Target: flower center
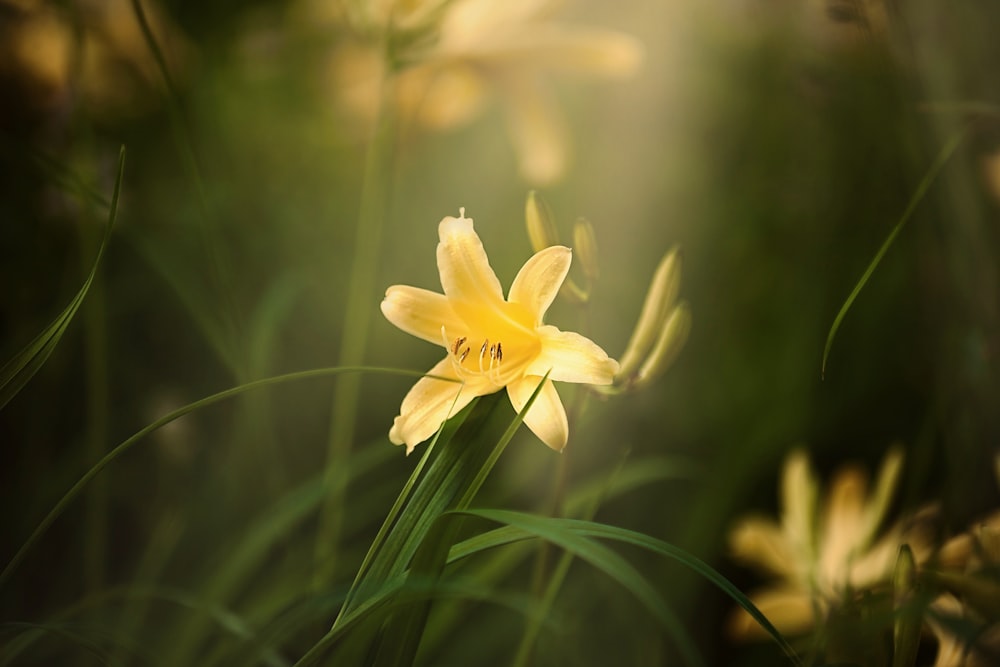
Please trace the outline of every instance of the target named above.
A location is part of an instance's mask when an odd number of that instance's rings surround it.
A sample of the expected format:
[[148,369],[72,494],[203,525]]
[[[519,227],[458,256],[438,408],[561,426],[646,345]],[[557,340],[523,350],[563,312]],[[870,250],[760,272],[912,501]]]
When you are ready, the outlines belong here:
[[[453,366],[458,376],[463,379],[481,378],[485,377],[498,386],[502,386],[500,379],[501,367],[504,355],[502,342],[498,340],[492,341],[488,338],[483,338],[476,351],[478,340],[471,339],[467,336],[461,336],[453,339],[448,347]],[[442,328],[442,335],[447,335]]]
[[[527,358],[519,358],[516,352],[520,351],[523,357],[531,347],[526,340],[514,334],[514,349],[509,351],[500,338],[480,337],[471,333],[459,336],[448,333],[443,326],[441,332],[443,345],[446,349],[454,371],[459,379],[479,382],[486,380],[498,388],[503,387],[515,377]],[[515,334],[511,330],[505,333]]]

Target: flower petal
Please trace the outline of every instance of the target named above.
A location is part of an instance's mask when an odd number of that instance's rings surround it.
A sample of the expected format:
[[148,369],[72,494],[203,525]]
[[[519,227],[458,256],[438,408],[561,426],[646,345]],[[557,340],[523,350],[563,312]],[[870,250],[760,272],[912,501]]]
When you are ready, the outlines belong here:
[[445,296],[428,290],[404,285],[398,285],[389,287],[381,304],[381,311],[391,323],[405,332],[435,344],[444,345],[441,330],[443,325],[449,333],[454,332],[459,336],[465,329],[465,325],[455,312]]
[[444,218],[439,225],[439,235],[440,241],[437,248],[437,261],[443,290],[449,300],[499,307],[503,300],[501,285],[491,267],[480,239],[474,230],[472,219],[463,217],[457,218],[448,216]]
[[[400,411],[400,415],[395,418],[389,433],[389,440],[397,445],[406,444],[407,455],[420,443],[434,434],[443,422],[466,406],[472,399],[489,391],[488,383],[453,382],[432,377],[423,377],[412,387],[403,400]],[[428,375],[457,379],[452,361],[446,357],[429,371]]]
[[600,385],[610,384],[619,368],[618,362],[610,358],[605,351],[588,338],[573,332],[563,332],[553,326],[546,325],[537,329],[542,345],[541,351],[525,370],[525,374],[542,376],[548,372],[550,380]]
[[569,270],[573,252],[565,246],[551,246],[536,253],[527,261],[518,273],[511,286],[508,300],[513,303],[519,303],[527,308],[535,319],[534,326],[540,326],[545,313],[555,298]]
[[[557,451],[561,451],[566,445],[568,438],[568,421],[564,407],[550,378],[545,383],[529,410],[525,415],[524,422],[546,445]],[[515,410],[520,412],[542,381],[543,376],[526,376],[509,384],[507,388],[511,402]]]

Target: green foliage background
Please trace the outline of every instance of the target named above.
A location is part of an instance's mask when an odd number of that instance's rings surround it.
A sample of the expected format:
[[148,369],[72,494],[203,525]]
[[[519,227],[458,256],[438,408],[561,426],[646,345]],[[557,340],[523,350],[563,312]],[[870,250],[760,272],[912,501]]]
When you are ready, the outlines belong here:
[[[684,249],[683,297],[693,308],[693,332],[677,363],[661,381],[626,400],[594,401],[573,429],[568,452],[570,488],[598,507],[593,518],[680,546],[750,590],[758,580],[726,559],[726,530],[749,507],[774,512],[779,461],[790,446],[804,442],[823,470],[855,458],[874,466],[892,441],[904,442],[908,456],[900,508],[941,500],[946,527],[956,531],[998,504],[993,462],[1000,433],[1000,320],[997,269],[1000,176],[983,166],[997,150],[1000,93],[992,28],[1000,17],[985,4],[912,2],[892,9],[885,33],[841,20],[834,11],[682,3],[581,3],[566,12],[571,19],[632,32],[646,44],[645,66],[634,79],[611,82],[552,81],[574,138],[574,161],[563,182],[544,190],[567,236],[577,214],[594,222],[603,267],[584,331],[616,357],[628,339],[657,260],[676,242]],[[367,138],[339,109],[327,62],[347,31],[301,24],[281,2],[198,4],[175,0],[162,7],[189,41],[191,58],[174,76],[177,97],[125,65],[110,75],[135,101],[110,111],[87,104],[71,76],[57,98],[36,98],[29,76],[4,70],[0,202],[0,358],[11,359],[66,306],[90,271],[107,216],[121,144],[128,148],[116,227],[87,297],[46,364],[0,414],[0,558],[6,564],[63,494],[113,447],[166,413],[221,390],[271,375],[336,366],[343,332],[359,323],[345,320]],[[412,376],[364,374],[330,580],[316,584],[314,563],[333,382],[322,377],[286,383],[200,409],[151,434],[101,472],[0,585],[0,659],[18,664],[292,664],[326,633],[375,533],[416,463],[385,436]],[[495,109],[468,127],[443,134],[404,133],[396,146],[370,309],[366,364],[423,372],[439,353],[393,328],[377,312],[382,288],[399,283],[436,288],[436,223],[465,206],[505,286],[531,252],[522,219],[526,192]],[[679,649],[652,613],[617,583],[576,559],[540,635],[535,664],[665,664]],[[455,581],[511,597],[508,605],[465,602],[436,606],[422,647],[424,664],[509,664],[522,634],[533,551],[485,559],[458,566]],[[616,547],[667,601],[706,664],[771,664],[782,657],[777,645],[734,645],[723,632],[733,601],[699,574],[635,547]],[[546,513],[558,459],[524,430],[510,444],[473,506]],[[834,318],[948,140],[963,138],[844,319],[822,378],[821,357]],[[614,470],[661,470],[647,483],[616,493]],[[579,321],[572,307],[559,305],[548,319],[571,330]],[[135,21],[130,3],[122,3],[122,20]]]

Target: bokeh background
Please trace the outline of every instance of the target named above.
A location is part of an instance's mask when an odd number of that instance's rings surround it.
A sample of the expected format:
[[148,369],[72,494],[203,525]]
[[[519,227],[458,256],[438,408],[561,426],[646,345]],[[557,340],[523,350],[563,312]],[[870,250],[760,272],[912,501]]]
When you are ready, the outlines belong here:
[[[436,224],[465,206],[505,286],[532,251],[524,227],[524,198],[532,188],[546,197],[566,238],[577,215],[595,224],[601,266],[584,331],[615,357],[625,349],[658,259],[676,243],[683,253],[682,296],[694,321],[686,347],[664,378],[625,399],[594,402],[570,435],[571,484],[601,479],[625,458],[669,457],[684,473],[609,500],[595,518],[671,541],[711,563],[746,590],[760,581],[727,557],[727,530],[746,509],[775,512],[779,465],[790,447],[803,444],[824,473],[850,459],[874,467],[892,442],[908,453],[898,508],[940,501],[945,529],[960,529],[999,501],[993,463],[1000,440],[1000,300],[997,265],[1000,200],[1000,61],[994,36],[1000,9],[984,2],[820,0],[607,3],[579,0],[558,10],[559,21],[629,33],[642,43],[642,64],[628,77],[550,76],[544,84],[560,105],[572,151],[564,173],[543,183],[523,177],[496,98],[467,124],[435,132],[402,115],[395,139],[370,303],[365,363],[424,371],[440,351],[393,328],[377,310],[385,286],[401,283],[437,289]],[[119,216],[104,262],[81,310],[44,368],[0,413],[0,558],[9,559],[62,494],[114,445],[169,411],[227,387],[274,374],[336,365],[343,333],[359,323],[345,319],[354,249],[378,72],[363,55],[369,46],[335,2],[142,2],[171,78],[166,83],[131,2],[0,0],[0,358],[9,360],[71,300],[93,262],[113,188],[120,145],[127,149]],[[361,383],[343,525],[331,579],[317,591],[314,557],[321,513],[305,499],[279,539],[245,562],[246,542],[287,506],[289,494],[313,487],[326,462],[333,382],[315,379],[263,390],[201,410],[154,433],[106,469],[66,511],[0,590],[1,631],[12,642],[28,623],[62,623],[14,659],[20,664],[186,664],[234,664],[239,633],[198,621],[211,610],[227,609],[293,661],[323,633],[380,522],[416,461],[388,443],[387,431],[412,378],[366,374]],[[637,601],[583,565],[576,565],[557,604],[562,624],[540,640],[537,664],[660,664],[672,658],[672,644]],[[771,644],[734,644],[724,630],[733,602],[692,572],[625,550],[676,607],[709,664],[773,664],[781,653]],[[550,494],[557,456],[524,431],[510,446],[476,505],[541,510]],[[466,625],[427,655],[428,664],[506,664],[521,627],[517,615],[469,606]],[[836,313],[902,215],[943,146],[961,133],[962,139],[843,321],[822,378],[823,346]],[[570,330],[580,323],[574,307],[557,303],[548,320]],[[503,586],[522,588],[527,572],[516,572]]]

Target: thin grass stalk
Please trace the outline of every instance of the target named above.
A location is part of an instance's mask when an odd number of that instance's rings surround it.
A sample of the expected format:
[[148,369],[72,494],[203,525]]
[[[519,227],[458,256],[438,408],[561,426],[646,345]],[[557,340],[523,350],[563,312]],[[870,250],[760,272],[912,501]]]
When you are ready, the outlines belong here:
[[240,311],[235,296],[228,255],[224,251],[225,247],[216,227],[211,224],[212,215],[198,158],[194,146],[191,129],[186,123],[177,86],[172,77],[166,59],[152,30],[140,0],[132,0],[133,9],[140,29],[163,79],[166,90],[167,107],[181,159],[196,190],[198,203],[202,214],[198,228],[208,261],[212,288],[225,307],[219,310],[222,328],[229,345],[229,356],[225,359],[238,382],[244,382],[249,378],[240,375],[245,361],[245,356],[240,337],[241,327]]
[[823,352],[821,367],[821,377],[825,377],[825,373],[832,345],[843,320],[861,291],[868,282],[897,237],[911,217],[926,194],[965,137],[967,133],[964,129],[955,133],[945,144],[921,180],[902,214],[837,313],[828,333]]
[[[362,187],[361,204],[349,279],[342,337],[337,362],[342,365],[358,365],[363,363],[370,331],[372,305],[375,301],[375,277],[390,192],[390,176],[394,150],[395,122],[392,75],[388,74],[382,81],[378,114],[373,136],[368,146]],[[315,587],[320,590],[330,582],[336,569],[347,485],[341,483],[354,438],[360,390],[360,376],[344,376],[336,383],[332,400],[326,463],[327,485],[332,491],[321,509],[315,549]]]

